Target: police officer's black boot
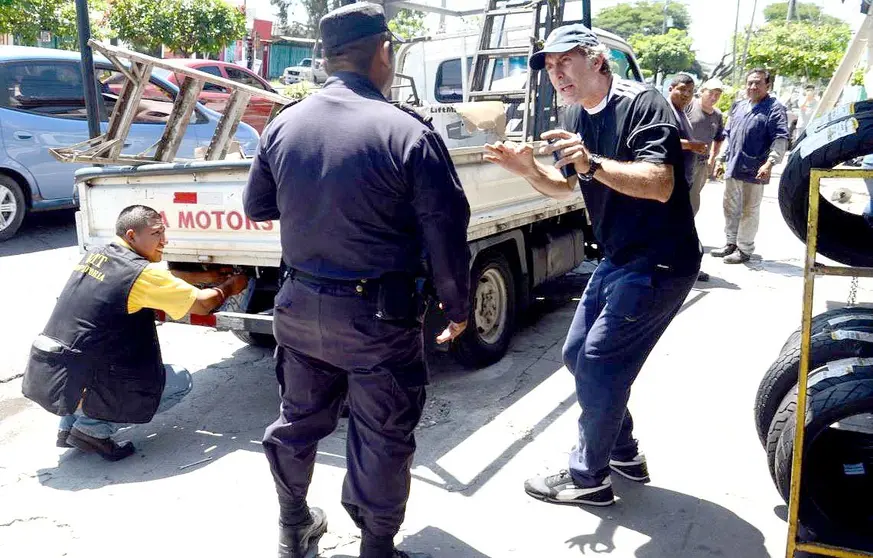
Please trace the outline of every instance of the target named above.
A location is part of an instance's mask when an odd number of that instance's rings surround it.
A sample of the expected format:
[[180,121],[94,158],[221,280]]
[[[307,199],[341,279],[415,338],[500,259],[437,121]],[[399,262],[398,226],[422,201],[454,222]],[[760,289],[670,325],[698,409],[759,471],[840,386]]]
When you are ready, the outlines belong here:
[[294,525],[287,525],[280,522],[279,558],[315,558],[318,553],[318,542],[327,530],[326,514],[320,508],[309,508],[309,519]]
[[395,548],[392,537],[376,537],[368,536],[365,532],[362,538],[360,556],[359,558],[432,558],[428,554],[412,552],[412,553],[405,552]]

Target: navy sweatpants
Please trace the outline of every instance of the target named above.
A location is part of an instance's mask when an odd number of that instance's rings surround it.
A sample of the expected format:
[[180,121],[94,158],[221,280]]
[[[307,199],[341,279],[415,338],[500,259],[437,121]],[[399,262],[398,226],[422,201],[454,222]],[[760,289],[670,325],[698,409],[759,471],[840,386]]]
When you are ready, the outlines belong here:
[[579,433],[578,444],[571,454],[569,470],[576,483],[587,487],[599,485],[609,474],[608,459],[630,460],[638,453],[637,443],[633,436],[633,422],[627,407],[631,387],[653,347],[679,310],[697,278],[697,274],[678,276],[671,271],[635,263],[617,266],[604,259],[591,277],[578,306],[563,348],[563,361],[575,378],[577,398],[582,410],[578,424]]
[[280,504],[280,522],[293,523],[307,507],[306,498],[314,467],[318,442],[336,429],[342,402],[347,396],[350,409],[347,438],[347,470],[341,501],[365,537],[390,538],[396,534],[404,518],[411,480],[410,469],[415,448],[414,430],[420,419],[425,399],[426,374],[421,326],[415,322],[401,325],[376,320],[376,292],[356,293],[354,286],[317,284],[296,277],[285,282],[275,301],[274,333],[278,343],[276,371],[282,399],[279,417],[266,431],[263,443],[275,482]]

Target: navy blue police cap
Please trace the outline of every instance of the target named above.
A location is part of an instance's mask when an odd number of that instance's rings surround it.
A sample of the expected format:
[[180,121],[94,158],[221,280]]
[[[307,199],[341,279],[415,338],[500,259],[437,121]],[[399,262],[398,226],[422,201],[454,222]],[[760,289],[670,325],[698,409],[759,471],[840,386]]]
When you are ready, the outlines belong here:
[[[335,52],[344,45],[366,37],[386,32],[390,32],[382,6],[367,2],[358,2],[343,6],[332,11],[321,18],[319,25],[323,45],[326,53]],[[391,39],[397,42],[402,42],[394,35]]]
[[567,52],[578,46],[589,47],[595,47],[601,44],[596,34],[583,24],[573,24],[559,27],[551,32],[547,38],[543,47],[532,55],[529,60],[529,65],[532,70],[541,70],[545,65],[545,59],[547,54],[555,54]]

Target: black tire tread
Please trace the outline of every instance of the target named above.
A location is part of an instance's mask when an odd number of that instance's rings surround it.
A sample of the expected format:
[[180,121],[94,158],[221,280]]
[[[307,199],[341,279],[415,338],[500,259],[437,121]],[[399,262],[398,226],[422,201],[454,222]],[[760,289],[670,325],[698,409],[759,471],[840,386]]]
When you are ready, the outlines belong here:
[[[764,375],[757,391],[754,412],[756,429],[762,445],[766,447],[769,428],[781,402],[797,383],[800,361],[801,348],[798,344],[780,355]],[[848,339],[836,340],[832,338],[833,331],[823,331],[811,337],[810,354],[810,372],[832,361],[844,358],[867,356],[873,357],[873,343]],[[858,327],[853,330],[873,332],[873,327],[866,328]]]
[[[848,322],[835,326],[831,326],[828,322],[834,319],[845,315],[856,314],[869,314],[869,321],[873,323],[873,308],[854,306],[848,306],[829,310],[815,316],[813,316],[811,324],[811,334],[815,335],[824,331],[829,331],[835,329],[852,329],[856,322]],[[799,347],[800,343],[801,328],[799,327],[790,334],[780,352],[780,354],[788,350],[793,347]]]
[[[806,242],[809,180],[811,168],[831,168],[840,163],[873,152],[873,112],[869,111],[853,114],[859,125],[855,133],[837,139],[811,153],[806,158],[800,155],[804,144],[814,138],[810,137],[799,143],[790,154],[779,185],[779,205],[787,225],[800,240]],[[873,266],[873,227],[869,226],[861,215],[850,214],[837,207],[824,198],[820,196],[818,253],[844,264],[855,266]]]
[[[839,419],[873,409],[873,379],[859,379],[841,382],[818,393],[808,400],[808,409],[806,419],[806,443],[817,435],[820,431]],[[774,469],[777,489],[784,500],[788,501],[790,490],[790,480],[792,465],[792,456],[795,432],[795,420],[787,422],[778,442]]]
[[[797,401],[797,386],[785,396],[772,420],[767,436],[766,447],[767,453],[768,469],[774,482],[777,483],[775,471],[776,454],[781,434],[790,422],[795,420],[795,416]],[[845,376],[825,378],[808,386],[807,393],[809,399],[821,392],[844,382],[866,379],[873,379],[873,370],[854,370]]]

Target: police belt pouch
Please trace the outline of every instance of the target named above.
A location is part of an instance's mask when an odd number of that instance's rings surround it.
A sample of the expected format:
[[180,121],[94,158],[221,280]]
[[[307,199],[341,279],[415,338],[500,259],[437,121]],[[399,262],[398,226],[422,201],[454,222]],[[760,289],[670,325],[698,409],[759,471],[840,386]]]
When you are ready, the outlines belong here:
[[417,288],[417,283],[414,277],[407,273],[387,273],[380,278],[378,288],[376,318],[385,321],[410,322],[419,320],[422,313],[422,300]]

